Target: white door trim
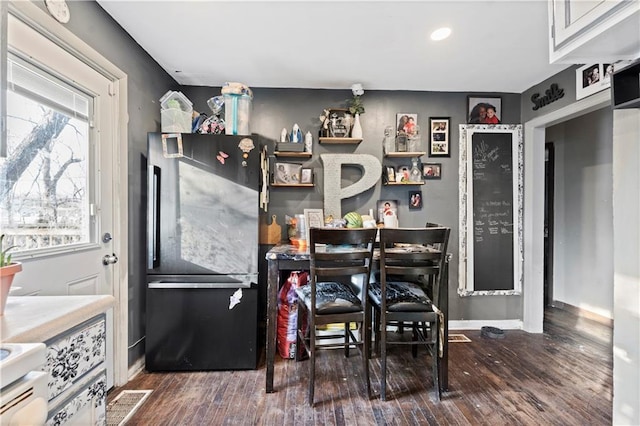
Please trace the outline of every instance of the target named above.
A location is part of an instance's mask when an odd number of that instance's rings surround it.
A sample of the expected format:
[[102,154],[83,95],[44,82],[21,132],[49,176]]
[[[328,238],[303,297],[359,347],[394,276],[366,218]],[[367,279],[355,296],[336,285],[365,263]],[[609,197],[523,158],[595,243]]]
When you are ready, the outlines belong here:
[[32,2],[12,1],[9,5],[9,12],[23,21],[101,74],[113,82],[113,96],[117,97],[117,102],[113,103],[115,121],[118,125],[114,131],[114,140],[119,142],[113,145],[114,167],[113,233],[119,237],[112,241],[120,262],[113,265],[114,274],[117,278],[112,294],[116,300],[113,310],[114,316],[114,386],[124,385],[128,380],[128,259],[128,230],[127,226],[128,202],[128,150],[127,75],[86,43],[63,26]]
[[542,116],[537,117],[525,123],[524,205],[524,274],[523,297],[523,329],[528,332],[535,333],[543,333],[544,300],[544,242],[543,238],[544,222],[544,174],[545,158],[544,154],[545,140],[545,128],[611,105],[611,97],[610,90],[605,90]]

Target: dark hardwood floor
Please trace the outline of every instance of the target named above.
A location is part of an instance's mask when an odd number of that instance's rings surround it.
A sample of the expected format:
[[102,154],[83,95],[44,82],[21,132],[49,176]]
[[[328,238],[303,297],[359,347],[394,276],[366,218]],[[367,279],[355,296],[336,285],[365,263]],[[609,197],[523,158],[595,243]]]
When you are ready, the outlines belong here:
[[355,350],[347,360],[338,350],[320,352],[316,377],[316,407],[311,409],[307,402],[307,384],[308,362],[285,361],[276,356],[274,394],[264,393],[265,373],[264,363],[255,371],[168,373],[140,373],[125,386],[112,390],[108,395],[109,402],[125,389],[149,389],[154,391],[127,424],[136,425],[403,425],[610,425],[612,418],[612,330],[601,324],[551,307],[545,314],[544,334],[531,334],[521,331],[505,331],[504,339],[481,338],[480,331],[451,331],[465,335],[473,341],[450,343],[449,391],[443,394],[441,402],[435,403],[426,352],[420,352],[418,359],[412,359],[409,347],[395,347],[389,359],[388,402],[379,400],[379,359],[371,359],[372,386],[374,394],[370,400],[365,397],[359,353]]

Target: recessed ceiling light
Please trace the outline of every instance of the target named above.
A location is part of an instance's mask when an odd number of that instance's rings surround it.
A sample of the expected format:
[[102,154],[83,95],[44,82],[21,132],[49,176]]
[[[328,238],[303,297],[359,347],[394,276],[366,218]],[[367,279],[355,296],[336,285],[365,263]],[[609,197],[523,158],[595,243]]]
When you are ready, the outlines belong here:
[[440,41],[449,37],[451,33],[451,29],[447,27],[443,27],[436,30],[431,33],[431,39],[435,41]]

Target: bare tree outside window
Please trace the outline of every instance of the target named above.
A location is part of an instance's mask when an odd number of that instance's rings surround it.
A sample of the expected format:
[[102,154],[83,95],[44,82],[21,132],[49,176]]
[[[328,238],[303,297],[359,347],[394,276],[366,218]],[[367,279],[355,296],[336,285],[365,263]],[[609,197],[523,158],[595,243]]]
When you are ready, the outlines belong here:
[[[74,106],[88,105],[87,96],[79,102],[72,101],[79,95],[31,69],[22,68],[16,73],[18,82],[9,81],[7,97],[7,157],[0,159],[0,226],[10,245],[16,245],[19,251],[56,247],[72,244],[89,242],[90,238],[88,179],[89,161],[89,124],[86,112],[74,110]],[[37,92],[30,90],[30,84],[38,88]],[[42,89],[44,83],[52,86]],[[14,69],[18,65],[10,62]]]

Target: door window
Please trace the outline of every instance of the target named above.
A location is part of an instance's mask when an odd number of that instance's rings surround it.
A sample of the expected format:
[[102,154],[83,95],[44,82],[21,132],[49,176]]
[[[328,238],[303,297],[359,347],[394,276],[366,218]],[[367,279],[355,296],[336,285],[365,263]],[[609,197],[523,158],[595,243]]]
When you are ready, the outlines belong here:
[[14,252],[63,250],[83,244],[92,242],[91,199],[91,179],[90,118],[92,114],[92,97],[33,63],[14,55],[9,55],[7,66],[7,157],[0,161],[0,227],[8,245],[16,245]]

